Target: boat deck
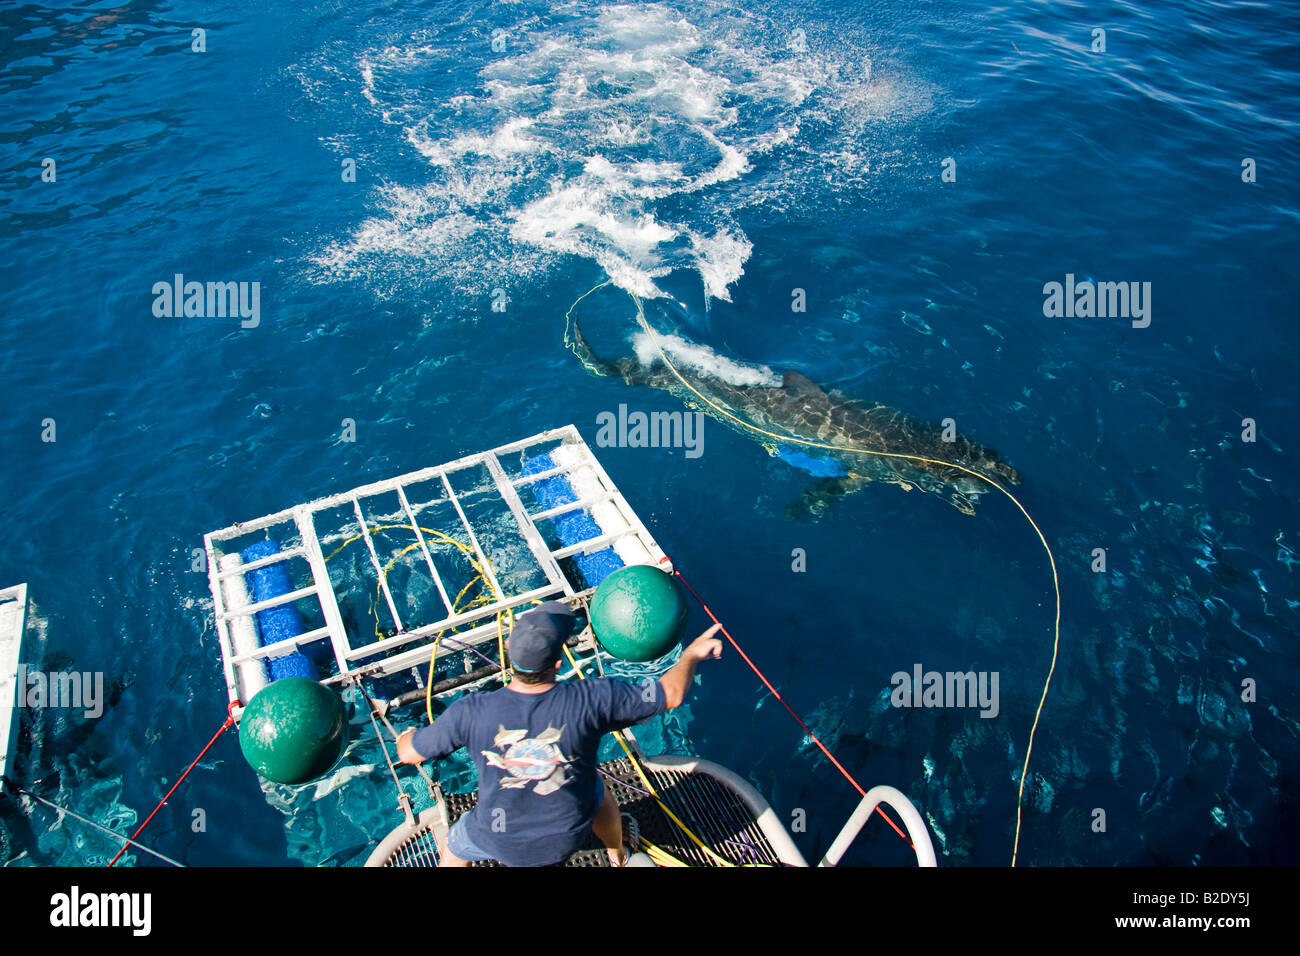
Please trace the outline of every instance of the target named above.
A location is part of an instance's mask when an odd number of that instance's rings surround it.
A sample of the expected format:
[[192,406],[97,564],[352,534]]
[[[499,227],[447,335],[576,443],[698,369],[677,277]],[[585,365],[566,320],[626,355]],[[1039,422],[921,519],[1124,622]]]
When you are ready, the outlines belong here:
[[[770,841],[753,808],[731,787],[713,775],[657,765],[652,759],[645,769],[664,803],[721,858],[738,865],[784,865],[795,862],[782,856]],[[676,826],[649,795],[630,760],[623,758],[600,764],[603,771],[621,782],[604,779],[623,811],[632,815],[639,824],[641,837],[690,866],[719,866]],[[372,859],[372,865],[403,867],[435,867],[438,859],[435,834],[442,822],[434,815],[422,817],[419,825],[380,863]],[[608,854],[592,835],[587,846],[571,855],[563,865],[573,867],[611,867]],[[452,823],[477,803],[476,792],[444,795],[448,819]],[[492,862],[472,864],[476,866],[500,866]]]

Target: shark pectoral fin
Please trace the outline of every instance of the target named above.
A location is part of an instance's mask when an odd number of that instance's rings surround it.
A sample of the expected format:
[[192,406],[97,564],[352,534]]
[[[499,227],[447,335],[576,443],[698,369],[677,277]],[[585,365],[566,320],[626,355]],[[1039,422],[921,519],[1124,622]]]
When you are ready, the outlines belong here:
[[850,473],[844,476],[820,478],[787,506],[786,517],[792,520],[808,518],[815,520],[825,515],[832,501],[844,495],[849,494],[860,489],[871,481],[867,477]]
[[971,516],[975,515],[976,511],[972,499],[961,492],[953,491],[949,498],[949,502],[962,513]]

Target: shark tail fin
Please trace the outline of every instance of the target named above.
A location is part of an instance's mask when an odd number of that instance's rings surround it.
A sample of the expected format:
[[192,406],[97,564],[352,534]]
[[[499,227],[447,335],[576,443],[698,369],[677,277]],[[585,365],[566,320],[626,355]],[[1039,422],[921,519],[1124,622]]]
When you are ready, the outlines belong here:
[[622,377],[626,374],[620,363],[602,357],[596,354],[581,331],[576,315],[572,320],[570,328],[572,333],[569,342],[570,348],[588,370],[596,375]]

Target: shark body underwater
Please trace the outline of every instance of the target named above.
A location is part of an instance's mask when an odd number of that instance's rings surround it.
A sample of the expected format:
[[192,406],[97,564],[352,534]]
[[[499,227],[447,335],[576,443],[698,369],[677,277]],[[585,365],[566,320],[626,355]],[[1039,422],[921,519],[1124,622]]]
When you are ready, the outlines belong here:
[[[972,514],[979,496],[993,486],[955,467],[865,453],[854,448],[959,463],[1004,485],[1021,483],[1019,474],[994,451],[959,434],[945,442],[942,427],[885,405],[853,401],[836,390],[827,391],[796,371],[786,370],[777,384],[740,384],[686,363],[673,363],[680,375],[704,397],[765,431],[844,449],[840,451],[764,438],[765,448],[794,467],[813,475],[816,480],[787,511],[788,516],[822,516],[831,500],[857,490],[874,481],[890,482],[910,491],[914,487],[943,498],[963,513]],[[622,378],[629,385],[663,388],[708,415],[753,437],[758,433],[740,426],[691,392],[657,354],[648,363],[633,355],[613,360],[600,357],[591,348],[574,319],[572,348],[588,369],[597,374]]]

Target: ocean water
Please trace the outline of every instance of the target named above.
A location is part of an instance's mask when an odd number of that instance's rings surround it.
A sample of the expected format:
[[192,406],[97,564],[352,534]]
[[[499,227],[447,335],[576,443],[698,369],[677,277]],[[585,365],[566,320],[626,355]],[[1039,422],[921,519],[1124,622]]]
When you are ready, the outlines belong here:
[[[0,13],[0,231],[3,585],[27,581],[34,606],[25,652],[31,667],[104,673],[108,703],[98,720],[64,708],[23,711],[16,778],[30,789],[122,832],[140,823],[224,719],[224,690],[205,576],[191,568],[204,531],[572,422],[593,444],[600,412],[681,410],[673,394],[591,375],[564,346],[564,314],[578,296],[608,279],[575,313],[602,354],[643,355],[632,292],[683,363],[761,379],[785,370],[936,423],[946,418],[1013,464],[1024,480],[1016,492],[1054,549],[1063,593],[1060,653],[1025,782],[1022,865],[1297,863],[1300,732],[1297,320],[1300,208],[1296,7],[1252,2],[973,3],[969,2],[325,3],[294,9],[181,2],[9,4]],[[820,520],[787,512],[812,481],[745,434],[708,419],[702,452],[606,447],[599,457],[658,540],[790,702],[864,784],[889,783],[909,794],[931,823],[942,866],[1009,862],[1025,745],[1052,654],[1052,578],[1037,537],[1011,502],[987,494],[969,516],[934,496],[880,482],[833,502]],[[359,713],[347,759],[336,775],[294,794],[262,788],[227,732],[141,839],[188,864],[356,864],[396,821],[392,785]],[[730,650],[703,668],[689,706],[645,730],[646,748],[696,752],[746,775],[790,822],[805,856],[816,859],[853,808],[857,796]],[[27,802],[0,806],[0,855],[9,865],[104,864],[118,846],[85,826]],[[914,668],[997,673],[1000,711],[890,706],[891,675]],[[259,282],[259,319],[156,316],[153,287],[180,273],[190,280]],[[1088,280],[1150,283],[1148,327],[1126,319],[1044,315],[1045,283]],[[844,862],[904,864],[907,847],[875,820]]]

